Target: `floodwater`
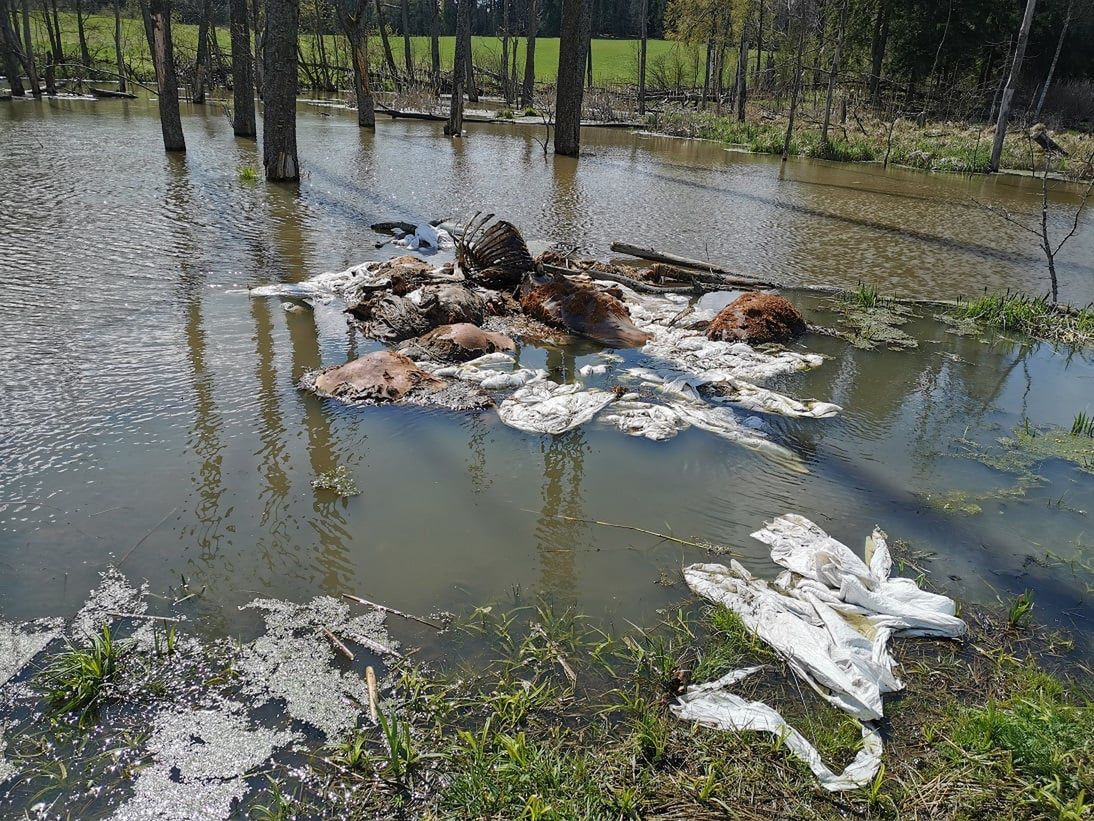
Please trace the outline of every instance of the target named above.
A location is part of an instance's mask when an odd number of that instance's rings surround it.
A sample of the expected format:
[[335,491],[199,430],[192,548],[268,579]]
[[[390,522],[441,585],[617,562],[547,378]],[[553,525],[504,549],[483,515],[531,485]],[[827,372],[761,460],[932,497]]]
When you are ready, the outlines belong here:
[[[279,299],[250,297],[247,287],[294,281],[391,254],[373,247],[372,221],[468,217],[478,208],[504,215],[526,234],[604,257],[616,239],[724,262],[736,270],[789,281],[877,285],[884,292],[941,298],[1009,288],[1044,291],[1044,268],[1035,239],[976,203],[998,203],[1033,220],[1041,202],[1038,181],[1016,177],[976,178],[743,155],[712,144],[609,131],[587,131],[581,160],[544,159],[535,130],[475,124],[464,140],[447,141],[435,123],[381,121],[375,133],[359,130],[349,112],[300,106],[300,192],[240,180],[240,166],[262,166],[257,145],[234,139],[218,107],[185,108],[186,156],[164,156],[154,106],[145,101],[17,102],[0,106],[0,285],[4,323],[0,349],[0,611],[9,620],[73,614],[110,561],[157,593],[184,579],[201,594],[183,608],[214,632],[233,634],[243,622],[237,607],[259,595],[302,602],[318,594],[355,593],[411,612],[462,611],[486,602],[545,595],[608,621],[651,623],[657,609],[685,596],[679,566],[710,554],[631,531],[569,521],[558,516],[622,523],[732,547],[747,565],[770,576],[765,550],[747,535],[779,512],[800,512],[856,548],[876,523],[903,542],[947,592],[967,601],[989,601],[1031,588],[1040,619],[1072,630],[1089,653],[1093,480],[1077,464],[1052,458],[1036,464],[1037,482],[968,458],[967,439],[990,450],[1019,423],[1070,426],[1074,413],[1094,410],[1094,354],[952,335],[930,319],[909,326],[922,344],[905,352],[856,350],[838,339],[808,336],[805,346],[831,357],[817,370],[777,381],[785,394],[835,401],[846,411],[829,421],[770,419],[777,440],[803,456],[807,476],[694,428],[665,443],[629,438],[597,421],[558,437],[507,429],[493,411],[460,413],[404,407],[350,408],[300,393],[295,383],[307,369],[344,362],[370,348],[334,306],[288,313]],[[1094,298],[1094,229],[1088,217],[1058,259],[1062,297],[1084,304]],[[591,355],[587,349],[522,350],[522,362],[568,381]],[[316,474],[347,465],[362,493],[345,501],[311,487]],[[1054,185],[1053,227],[1066,232],[1079,189]],[[941,503],[956,491],[977,499],[978,513]],[[822,303],[808,303],[813,321],[833,323]]]

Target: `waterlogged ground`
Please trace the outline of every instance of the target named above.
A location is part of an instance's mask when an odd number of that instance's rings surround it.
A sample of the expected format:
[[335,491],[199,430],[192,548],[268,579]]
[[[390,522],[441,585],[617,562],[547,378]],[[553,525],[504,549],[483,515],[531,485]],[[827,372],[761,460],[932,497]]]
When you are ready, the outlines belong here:
[[[528,434],[503,426],[494,412],[460,413],[404,407],[350,408],[301,394],[295,383],[306,370],[342,362],[369,349],[334,304],[284,311],[298,301],[248,295],[249,287],[296,280],[390,254],[373,247],[372,221],[465,216],[482,207],[505,215],[527,234],[602,255],[616,238],[723,261],[736,269],[780,279],[852,285],[866,279],[886,293],[947,297],[1009,287],[1039,291],[1042,272],[1031,239],[973,204],[974,197],[1032,215],[1040,199],[1036,183],[1018,178],[977,179],[744,156],[709,145],[593,130],[580,163],[544,159],[530,133],[483,125],[459,143],[444,142],[434,124],[382,122],[375,135],[359,131],[342,111],[301,111],[302,180],[299,197],[239,179],[239,167],[260,165],[254,145],[234,140],[216,110],[185,112],[188,154],[165,158],[153,109],[145,103],[27,102],[0,107],[0,208],[10,225],[0,249],[0,284],[5,310],[0,389],[0,616],[9,626],[47,617],[72,619],[111,562],[146,589],[151,612],[185,618],[205,643],[234,635],[254,649],[273,629],[249,603],[262,598],[299,605],[348,592],[421,614],[541,596],[578,608],[603,624],[646,623],[685,594],[678,568],[710,553],[645,535],[559,517],[617,522],[731,548],[748,567],[771,576],[765,548],[747,535],[777,513],[800,511],[855,548],[878,523],[944,591],[963,601],[995,601],[1031,589],[1038,619],[1073,632],[1080,655],[1090,655],[1094,443],[1065,434],[1077,412],[1094,410],[1094,355],[985,334],[959,335],[927,316],[899,326],[912,339],[872,349],[824,299],[801,300],[812,322],[845,329],[859,342],[812,334],[801,345],[828,357],[821,367],[771,384],[783,393],[835,402],[845,411],[829,420],[765,419],[774,439],[799,455],[806,474],[692,427],[666,443],[631,438],[597,421],[559,437]],[[548,369],[552,379],[612,386],[616,372],[585,378],[577,371],[597,354],[585,347],[520,350],[521,364]],[[1064,297],[1084,303],[1093,298],[1094,229],[1085,228],[1059,258]],[[258,751],[289,746],[303,728],[283,718],[250,727]],[[361,494],[346,498],[311,485],[318,476],[344,467]],[[244,683],[238,699],[250,708],[270,697],[292,714],[292,694],[249,694]],[[182,744],[166,717],[142,744]],[[399,638],[428,647],[437,641],[428,629]],[[193,774],[229,782],[254,768],[249,758],[235,775]],[[1074,204],[1076,191],[1060,188],[1059,202]],[[310,647],[334,654],[311,630]]]

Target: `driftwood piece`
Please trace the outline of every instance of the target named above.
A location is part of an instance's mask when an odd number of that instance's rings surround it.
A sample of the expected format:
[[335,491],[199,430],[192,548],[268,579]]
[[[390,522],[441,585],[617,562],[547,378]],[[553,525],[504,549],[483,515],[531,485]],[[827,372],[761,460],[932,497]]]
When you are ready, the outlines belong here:
[[365,673],[369,702],[370,718],[374,724],[378,722],[378,696],[377,681],[374,669],[371,665],[366,667]]
[[351,650],[340,640],[334,634],[331,630],[324,626],[320,628],[324,635],[334,647],[351,661],[354,661],[355,657]]
[[610,247],[613,252],[629,255],[641,259],[694,269],[711,273],[735,275],[732,271],[713,264],[649,248],[649,249],[621,242],[613,242]]
[[435,622],[383,605],[368,600],[348,593],[343,593],[342,597],[366,606],[409,620],[415,621],[437,630],[444,630],[443,626]]
[[677,293],[696,293],[696,286],[664,286],[652,285],[624,275],[597,270],[593,271],[588,271],[580,269],[570,269],[547,263],[540,263],[540,268],[547,273],[568,276],[584,276],[596,280],[604,280],[618,282],[640,293],[660,294]]

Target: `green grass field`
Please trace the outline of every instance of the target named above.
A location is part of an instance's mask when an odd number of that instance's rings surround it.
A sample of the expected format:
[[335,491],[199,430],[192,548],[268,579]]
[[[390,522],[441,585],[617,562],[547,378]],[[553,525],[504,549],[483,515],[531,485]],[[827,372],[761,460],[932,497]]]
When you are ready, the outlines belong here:
[[[651,78],[659,72],[672,81],[691,86],[703,66],[703,49],[671,41],[651,40],[648,46],[649,71]],[[593,78],[598,85],[636,83],[638,40],[597,40],[593,41]],[[123,41],[126,61],[135,76],[146,81],[153,79],[152,65],[140,19],[125,18],[123,22]],[[114,60],[113,16],[97,14],[84,17],[90,54],[102,68],[112,69]],[[535,57],[537,82],[554,82],[558,60],[558,38],[538,38]],[[500,68],[501,40],[493,37],[473,37],[473,48],[476,64],[491,70]],[[173,28],[176,53],[181,62],[191,61],[196,50],[196,25],[176,24]],[[68,59],[78,59],[79,51],[75,14],[61,13],[62,46]],[[349,62],[344,38],[326,35],[323,42],[329,58],[333,62],[335,51],[343,65]],[[429,37],[412,37],[412,51],[417,64],[428,66],[430,51]],[[48,50],[48,37],[42,19],[32,19],[36,51],[44,55]],[[455,37],[441,37],[442,66],[451,67]],[[379,37],[373,36],[369,42],[370,62],[377,67],[382,63],[382,52]],[[314,35],[301,36],[301,49],[307,60],[312,61],[316,52]],[[226,56],[230,51],[230,37],[226,26],[217,28],[217,40]],[[391,44],[397,65],[402,66],[402,38],[394,36]],[[523,77],[525,44],[522,38],[517,43],[518,74]],[[727,75],[732,76],[733,63],[727,67]]]

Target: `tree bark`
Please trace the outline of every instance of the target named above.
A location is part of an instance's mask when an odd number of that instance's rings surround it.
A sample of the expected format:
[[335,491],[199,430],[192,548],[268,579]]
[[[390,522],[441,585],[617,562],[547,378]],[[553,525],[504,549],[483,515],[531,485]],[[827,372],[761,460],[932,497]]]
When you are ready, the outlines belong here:
[[1039,97],[1033,116],[1034,120],[1039,119],[1048,92],[1053,80],[1055,71],[1057,66],[1066,37],[1071,19],[1073,3],[1069,0],[1065,20],[1063,24],[1057,44],[1053,59],[1050,65],[1049,71]]
[[458,136],[462,135],[464,76],[469,62],[470,42],[470,6],[474,0],[454,0],[457,4],[456,35],[453,63],[452,90],[449,119],[444,128],[445,136]]
[[528,12],[526,36],[526,50],[521,99],[521,104],[525,109],[534,105],[535,57],[536,40],[538,29],[538,0],[528,0]]
[[844,42],[847,14],[849,5],[848,0],[842,0],[838,23],[837,38],[833,53],[827,87],[825,110],[821,135],[821,149],[823,153],[827,153],[830,146],[828,133],[830,125],[835,88],[840,67],[841,54]]
[[352,4],[344,0],[336,6],[340,23],[348,41],[353,71],[354,90],[357,99],[358,125],[363,128],[375,128],[375,114],[374,101],[369,83],[368,66],[367,38],[365,32],[365,14],[368,0],[352,0]]
[[265,50],[264,46],[265,34],[264,26],[260,25],[260,8],[261,0],[250,0],[251,28],[254,38],[253,80],[256,94],[259,100],[264,99],[264,56]]
[[159,111],[165,150],[169,152],[185,151],[185,143],[180,116],[177,80],[173,55],[173,45],[171,35],[171,9],[170,0],[150,0],[147,10],[148,21],[150,25],[152,54],[157,80]]
[[509,10],[510,0],[501,0],[502,4],[502,49],[501,80],[503,96],[507,105],[512,104],[512,97],[509,70],[509,48],[510,44],[509,31]]
[[466,53],[465,84],[468,102],[475,103],[479,102],[479,90],[476,81],[474,69],[471,27],[474,6],[468,11],[469,17]]
[[115,52],[118,80],[118,91],[123,92],[127,92],[127,85],[123,50],[120,0],[114,0],[113,4],[114,18],[114,30]]
[[29,0],[23,0],[22,7],[23,37],[23,52],[25,56],[25,65],[33,96],[42,97],[42,92],[35,62],[30,23]]
[[641,118],[646,115],[646,85],[647,63],[648,29],[648,0],[641,0],[640,11],[639,76],[638,101],[638,114]]
[[233,87],[233,131],[236,136],[252,139],[256,139],[256,126],[254,92],[247,0],[230,0],[230,27]]
[[748,41],[743,25],[738,62],[737,91],[737,117],[739,122],[744,122],[746,118],[747,90],[747,69]]
[[762,78],[762,71],[761,60],[763,52],[763,34],[764,12],[764,0],[758,0],[757,5],[758,9],[757,32],[757,55],[754,81],[759,88]]
[[203,0],[201,15],[198,28],[198,37],[192,100],[195,104],[205,104],[205,79],[208,68],[209,58],[209,24],[212,13],[211,0]]
[[794,124],[802,83],[802,61],[806,31],[806,0],[800,0],[801,5],[800,26],[798,44],[796,52],[791,102],[787,130],[785,136],[781,159],[784,163],[788,159],[790,146],[793,134]]
[[580,130],[584,87],[583,78],[587,54],[590,47],[591,23],[591,0],[563,0],[560,36],[556,107],[555,154],[578,157],[580,146]]
[[299,179],[299,168],[296,139],[296,99],[298,87],[297,52],[299,21],[299,0],[267,0],[264,45],[264,60],[263,159],[267,181],[295,181]]
[[1021,70],[1037,0],[1028,0],[1019,31],[1013,60],[1007,82],[1002,95],[989,165],[990,171],[998,171],[1007,127],[1009,120],[1013,98]]
[[63,51],[59,17],[56,0],[49,0],[48,5],[44,3],[45,20],[50,37],[53,63],[64,63],[65,59]]

